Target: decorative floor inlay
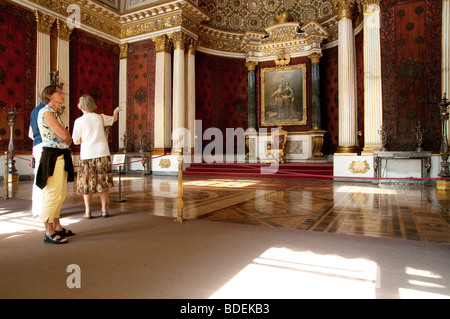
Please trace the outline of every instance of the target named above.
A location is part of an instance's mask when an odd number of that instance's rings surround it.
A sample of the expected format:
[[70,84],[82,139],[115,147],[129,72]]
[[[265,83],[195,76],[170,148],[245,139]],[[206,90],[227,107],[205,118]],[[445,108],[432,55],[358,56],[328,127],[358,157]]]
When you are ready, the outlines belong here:
[[[279,227],[312,231],[422,241],[427,242],[450,243],[450,192],[437,191],[435,186],[417,185],[374,185],[370,183],[356,183],[325,181],[311,181],[288,179],[246,179],[185,177],[183,181],[184,219],[195,219],[244,224],[266,227]],[[121,196],[126,202],[114,202],[118,197],[118,178],[115,179],[116,186],[110,190],[110,210],[118,213],[146,213],[159,216],[177,217],[177,207],[178,186],[177,177],[172,176],[132,175],[123,175],[121,184]],[[83,198],[75,192],[74,185],[69,184],[66,204],[79,206],[80,219],[84,211]],[[31,181],[21,181],[14,189],[14,198],[31,199]],[[93,196],[93,208],[100,208],[98,195]],[[77,208],[71,208],[71,214],[76,214]]]

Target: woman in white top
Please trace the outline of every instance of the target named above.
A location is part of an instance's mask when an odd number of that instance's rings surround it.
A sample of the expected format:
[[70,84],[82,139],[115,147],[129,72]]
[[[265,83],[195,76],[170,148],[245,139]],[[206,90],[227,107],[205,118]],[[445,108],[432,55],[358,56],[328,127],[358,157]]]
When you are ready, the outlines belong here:
[[102,217],[108,217],[107,207],[108,201],[108,191],[110,187],[114,186],[113,181],[112,170],[109,147],[104,128],[111,125],[118,120],[118,114],[121,110],[120,106],[114,109],[113,116],[95,113],[97,106],[93,98],[89,95],[83,95],[79,101],[78,108],[82,110],[83,114],[80,118],[76,119],[74,123],[72,138],[74,144],[81,145],[80,150],[80,158],[77,176],[77,192],[83,195],[85,204],[85,213],[83,217],[87,219],[91,219],[91,206],[92,194],[99,193],[101,203]]

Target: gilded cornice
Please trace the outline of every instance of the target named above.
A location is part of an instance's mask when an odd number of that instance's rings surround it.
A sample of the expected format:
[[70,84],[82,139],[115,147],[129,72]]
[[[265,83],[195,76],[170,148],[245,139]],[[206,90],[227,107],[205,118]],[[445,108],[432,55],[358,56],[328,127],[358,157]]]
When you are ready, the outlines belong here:
[[[251,46],[262,42],[266,32],[254,31],[250,30],[246,32],[227,30],[211,26],[210,21],[212,14],[205,6],[201,8],[188,0],[174,0],[166,3],[162,2],[153,5],[140,7],[132,12],[119,13],[118,11],[91,0],[70,1],[66,0],[22,0],[29,3],[34,3],[37,8],[46,8],[45,12],[54,12],[61,22],[71,14],[67,11],[69,5],[74,4],[81,6],[80,23],[90,33],[93,29],[99,31],[99,35],[119,43],[130,42],[160,34],[171,34],[175,31],[180,31],[195,37],[195,47],[226,53],[245,54],[252,50]],[[336,40],[338,36],[338,31],[336,15],[328,12],[320,23],[324,30],[330,31],[326,38],[318,34],[308,34],[303,30],[303,35],[295,34],[294,39],[298,41],[292,44],[292,48],[286,48],[286,52],[291,54],[299,50],[317,48],[312,47],[313,43],[320,41],[328,42]],[[276,48],[277,43],[294,40],[288,37],[285,32],[288,28],[291,35],[294,30],[298,28],[299,23],[287,22],[291,20],[299,20],[299,15],[290,16],[289,7],[285,10],[278,14],[269,10],[264,14],[268,19],[270,15],[275,22],[275,17],[284,23],[293,23],[292,27],[287,25],[285,30],[274,28],[272,32],[270,41],[264,40],[268,50],[267,54],[274,55],[280,50]],[[321,0],[311,0],[309,7],[316,3],[326,3]],[[330,0],[336,2],[342,1],[354,3],[355,0]],[[287,1],[293,6],[297,6],[294,1]],[[246,5],[250,5],[251,0],[245,0]],[[296,8],[295,14],[301,14]],[[301,19],[307,18],[306,13]],[[328,9],[325,4],[323,10]],[[372,1],[370,0],[357,0],[360,1]],[[188,53],[189,47],[185,47]]]
[[237,32],[220,30],[209,26],[204,25],[200,25],[198,34],[199,36],[198,42],[198,46],[211,49],[217,51],[240,53],[244,52],[240,49],[240,45],[244,34]]
[[121,31],[120,38],[123,39],[131,37],[136,36],[152,33],[154,33],[158,31],[162,31],[170,29],[177,27],[181,27],[183,19],[181,16],[171,16],[167,17],[163,17],[158,19],[153,19],[145,21],[147,22],[142,21],[135,23],[129,24],[122,26]]
[[[241,43],[241,50],[245,52],[255,59],[264,60],[270,57],[278,57],[281,49],[285,55],[292,56],[308,55],[314,52],[320,52],[322,43],[329,35],[327,31],[316,21],[311,21],[299,28],[298,23],[287,22],[279,24],[266,28],[267,36],[260,33],[251,33],[250,36],[245,37]],[[261,39],[258,41],[258,36]]]
[[44,13],[37,11],[35,11],[37,26],[38,31],[39,31],[46,34],[50,34],[51,29],[56,19],[57,18],[48,15]]

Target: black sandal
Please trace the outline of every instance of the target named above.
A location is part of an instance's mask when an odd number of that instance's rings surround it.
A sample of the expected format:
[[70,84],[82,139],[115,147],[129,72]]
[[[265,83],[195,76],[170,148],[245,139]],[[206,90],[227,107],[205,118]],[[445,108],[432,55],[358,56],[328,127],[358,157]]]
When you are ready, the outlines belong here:
[[65,230],[67,229],[63,228],[62,229],[58,231],[59,230],[55,230],[55,233],[60,236],[64,237],[68,237],[73,236],[76,234],[74,233],[70,230]]
[[45,234],[44,237],[44,243],[57,244],[65,244],[69,241],[61,241],[66,238],[59,235],[61,237],[57,239],[53,239],[58,235],[56,232],[49,236]]

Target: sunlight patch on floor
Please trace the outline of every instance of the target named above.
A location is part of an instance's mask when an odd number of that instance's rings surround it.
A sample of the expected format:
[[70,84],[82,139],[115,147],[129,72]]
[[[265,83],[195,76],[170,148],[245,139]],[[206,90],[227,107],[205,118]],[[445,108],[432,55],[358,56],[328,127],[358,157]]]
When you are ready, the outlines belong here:
[[257,183],[256,181],[244,180],[232,180],[212,179],[207,179],[203,180],[199,180],[195,181],[183,182],[183,185],[188,186],[201,186],[220,187],[224,187],[228,188],[229,187],[233,188],[235,187],[239,188],[253,185]]
[[341,193],[355,193],[376,194],[381,194],[396,195],[397,191],[390,189],[383,189],[376,187],[355,186],[340,186],[336,191],[336,192]]
[[[41,220],[32,217],[29,211],[25,212],[16,212],[0,211],[0,234],[12,234],[4,239],[9,239],[14,238],[31,231],[45,231],[44,224]],[[61,218],[61,224],[65,227],[76,223],[80,221],[80,219]]]
[[377,286],[379,282],[379,268],[375,262],[363,258],[349,259],[334,255],[323,255],[311,252],[299,252],[284,248],[270,248],[251,263],[211,296],[209,298],[246,298],[250,296],[254,298],[281,298],[285,299],[300,298],[342,298],[375,298]]

